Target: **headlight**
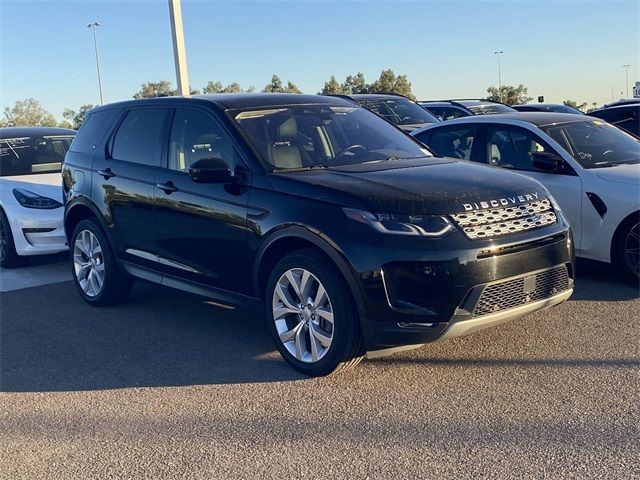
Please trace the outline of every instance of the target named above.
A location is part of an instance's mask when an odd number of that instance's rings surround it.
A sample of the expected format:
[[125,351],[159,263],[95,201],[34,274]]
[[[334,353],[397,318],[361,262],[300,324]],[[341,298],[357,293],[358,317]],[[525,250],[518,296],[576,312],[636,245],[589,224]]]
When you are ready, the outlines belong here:
[[59,202],[50,198],[42,196],[30,191],[18,188],[13,189],[13,194],[17,201],[25,208],[46,209],[54,209],[64,206]]
[[390,214],[384,213],[374,214],[365,211],[347,208],[343,208],[347,217],[358,222],[367,224],[381,233],[418,236],[441,237],[453,229],[451,222],[446,217],[435,215]]

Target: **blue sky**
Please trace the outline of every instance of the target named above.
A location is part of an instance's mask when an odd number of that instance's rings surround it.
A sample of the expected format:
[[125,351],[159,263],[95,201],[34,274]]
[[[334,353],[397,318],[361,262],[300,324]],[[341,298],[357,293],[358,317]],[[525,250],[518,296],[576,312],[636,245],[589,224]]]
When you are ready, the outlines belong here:
[[[617,99],[625,89],[624,64],[631,64],[629,84],[640,78],[640,1],[575,1],[464,1],[460,0],[440,1],[206,1],[182,0],[182,5],[190,84],[200,89],[210,80],[262,88],[274,73],[297,84],[306,93],[316,93],[333,73],[341,82],[346,75],[362,71],[370,82],[385,68],[408,75],[418,98],[483,97],[488,86],[498,84],[496,50],[503,50],[502,67],[503,84],[525,84],[531,96],[544,95],[546,101],[559,102],[565,99],[603,103],[611,100],[611,86]],[[62,1],[0,0],[0,107],[11,106],[15,100],[34,97],[60,119],[64,108],[99,102],[91,31],[85,25],[95,19],[103,24],[97,32],[106,103],[132,97],[143,81],[175,80],[167,0],[131,1]]]

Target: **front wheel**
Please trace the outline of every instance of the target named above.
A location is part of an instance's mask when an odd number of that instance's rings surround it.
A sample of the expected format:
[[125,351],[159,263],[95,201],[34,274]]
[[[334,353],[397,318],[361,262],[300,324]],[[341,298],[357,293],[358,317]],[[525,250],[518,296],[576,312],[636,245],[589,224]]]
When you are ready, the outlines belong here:
[[630,279],[638,282],[640,279],[640,223],[638,217],[622,225],[620,235],[618,235],[615,255],[614,259],[618,269]]
[[354,302],[347,284],[339,270],[323,255],[313,250],[301,250],[285,257],[276,265],[269,278],[267,288],[267,316],[270,330],[275,343],[283,358],[298,371],[311,376],[323,376],[354,366],[362,359],[364,352],[362,336]]
[[72,236],[71,244],[72,258],[72,271],[75,284],[81,296],[87,303],[98,306],[114,304],[123,301],[129,294],[132,284],[131,280],[121,270],[109,245],[106,237],[97,222],[91,219],[87,219],[80,222],[76,227]]

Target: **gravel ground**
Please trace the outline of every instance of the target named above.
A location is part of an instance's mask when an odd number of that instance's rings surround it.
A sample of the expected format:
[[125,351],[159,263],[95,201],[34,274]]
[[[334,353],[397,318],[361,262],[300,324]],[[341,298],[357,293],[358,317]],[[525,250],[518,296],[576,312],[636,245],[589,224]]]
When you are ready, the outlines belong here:
[[250,310],[222,308],[199,297],[144,284],[136,285],[130,303],[112,308],[92,308],[83,303],[70,282],[12,291],[0,294],[0,478],[29,478],[345,478],[640,478],[640,407],[640,303],[638,289],[617,280],[604,265],[581,263],[575,296],[561,306],[475,334],[374,361],[365,361],[355,370],[331,378],[305,379],[286,366],[274,350],[260,316]]

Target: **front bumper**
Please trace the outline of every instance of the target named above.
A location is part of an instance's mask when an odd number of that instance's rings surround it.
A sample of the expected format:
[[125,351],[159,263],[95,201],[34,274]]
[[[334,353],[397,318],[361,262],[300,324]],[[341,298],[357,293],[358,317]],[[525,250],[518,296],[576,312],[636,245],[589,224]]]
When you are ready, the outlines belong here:
[[[361,324],[369,357],[382,356],[392,352],[450,338],[494,325],[562,302],[571,295],[575,276],[573,242],[569,228],[562,223],[551,227],[503,238],[489,242],[467,240],[457,233],[436,242],[414,242],[410,245],[403,241],[398,248],[381,250],[379,241],[377,251],[360,244],[356,252],[347,252],[348,257],[354,259],[362,297]],[[373,267],[373,261],[387,257],[378,265]]]
[[5,205],[4,209],[9,221],[17,254],[23,256],[51,254],[66,251],[68,247],[63,224],[64,208],[49,209],[36,209],[26,208],[19,205]]

